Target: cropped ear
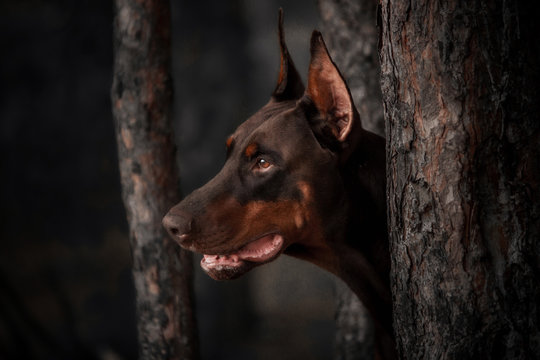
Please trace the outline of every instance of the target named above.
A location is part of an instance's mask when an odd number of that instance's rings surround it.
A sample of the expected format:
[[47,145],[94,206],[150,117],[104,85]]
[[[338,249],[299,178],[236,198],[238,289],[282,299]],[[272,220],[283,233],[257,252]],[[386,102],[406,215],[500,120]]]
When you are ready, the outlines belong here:
[[314,31],[311,38],[311,61],[309,66],[308,83],[306,93],[316,107],[334,136],[339,142],[343,142],[347,140],[355,124],[359,126],[359,117],[356,111],[350,92],[346,83],[330,56],[320,32]]
[[272,95],[275,100],[279,101],[299,99],[304,94],[304,86],[300,76],[298,73],[290,56],[285,41],[283,26],[283,11],[280,7],[279,12],[279,20],[278,27],[280,50],[280,70],[277,85]]

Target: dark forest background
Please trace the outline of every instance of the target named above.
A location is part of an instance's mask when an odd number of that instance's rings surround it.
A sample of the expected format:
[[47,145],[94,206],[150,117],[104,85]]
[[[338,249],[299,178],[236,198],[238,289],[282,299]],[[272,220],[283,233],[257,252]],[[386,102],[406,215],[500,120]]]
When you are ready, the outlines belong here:
[[[48,359],[131,359],[137,357],[134,293],[130,268],[131,262],[126,220],[121,199],[114,130],[111,107],[113,5],[111,1],[97,0],[62,1],[12,0],[0,2],[0,147],[0,223],[2,246],[0,253],[0,359],[25,358]],[[224,141],[229,133],[267,100],[275,84],[279,65],[277,33],[277,9],[282,6],[285,12],[285,30],[290,51],[302,75],[307,72],[309,35],[319,22],[316,1],[204,1],[172,1],[174,104],[174,121],[179,152],[182,191],[185,195],[212,177],[222,165],[224,158]],[[277,262],[259,269],[234,282],[218,283],[201,274],[196,256],[196,297],[203,359],[324,359],[332,357],[334,278],[311,265],[283,257]]]

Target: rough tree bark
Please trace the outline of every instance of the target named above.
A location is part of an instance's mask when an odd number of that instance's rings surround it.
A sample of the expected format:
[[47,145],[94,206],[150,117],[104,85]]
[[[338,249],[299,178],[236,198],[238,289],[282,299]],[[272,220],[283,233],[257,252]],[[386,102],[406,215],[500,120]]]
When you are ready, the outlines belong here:
[[[363,127],[380,135],[384,136],[384,124],[381,92],[380,87],[380,68],[377,50],[378,35],[376,25],[376,14],[377,2],[373,0],[319,0],[319,10],[322,21],[322,31],[332,56],[349,85],[353,98],[359,112]],[[336,332],[334,358],[343,360],[364,359],[372,359],[374,355],[374,331],[369,314],[357,297],[347,286],[338,281],[337,288],[336,321]]]
[[540,200],[539,43],[536,37],[539,31],[533,2],[503,1],[381,1],[381,48],[382,84],[387,136],[387,168],[394,307],[394,322],[400,356],[405,359],[535,359],[540,353],[540,249]]
[[116,127],[123,198],[128,218],[133,262],[133,274],[137,297],[138,333],[141,359],[198,359],[198,345],[193,312],[192,287],[192,262],[191,255],[180,249],[167,235],[161,225],[161,218],[172,205],[179,201],[179,179],[175,159],[175,149],[171,128],[171,114],[172,84],[170,72],[170,19],[169,2],[164,0],[116,0],[116,14],[114,26],[114,77],[111,96]]

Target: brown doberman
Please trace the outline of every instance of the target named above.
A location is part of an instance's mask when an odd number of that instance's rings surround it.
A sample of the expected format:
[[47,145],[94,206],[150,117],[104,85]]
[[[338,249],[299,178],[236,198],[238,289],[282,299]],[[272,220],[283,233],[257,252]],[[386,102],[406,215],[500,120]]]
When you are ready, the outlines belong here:
[[271,261],[284,254],[309,261],[337,275],[347,283],[371,313],[375,323],[377,358],[396,359],[392,325],[392,313],[389,274],[390,263],[386,223],[385,170],[385,139],[363,129],[347,85],[330,56],[320,33],[314,30],[311,40],[311,59],[306,90],[288,52],[283,35],[282,14],[280,10],[279,37],[281,60],[278,82],[269,102],[240,126],[226,141],[227,159],[222,170],[207,184],[196,190],[169,211],[162,222],[172,237],[185,249],[204,254],[200,265],[208,275],[217,280],[233,279],[242,275],[254,267]]

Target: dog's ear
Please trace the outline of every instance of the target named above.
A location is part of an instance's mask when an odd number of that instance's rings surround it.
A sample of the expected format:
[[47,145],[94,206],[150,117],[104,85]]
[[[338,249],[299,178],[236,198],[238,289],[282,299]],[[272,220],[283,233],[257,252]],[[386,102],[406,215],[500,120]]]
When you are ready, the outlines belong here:
[[322,116],[325,123],[336,140],[342,143],[349,139],[354,126],[360,126],[358,114],[355,107],[348,87],[337,67],[332,60],[325,45],[324,41],[320,32],[314,31],[311,38],[311,59],[309,67],[308,82],[306,94],[314,104]]
[[272,95],[275,100],[279,101],[299,99],[304,94],[304,86],[300,76],[298,73],[290,56],[286,45],[283,27],[283,11],[280,7],[279,12],[279,20],[278,27],[280,51],[280,68],[278,80],[276,87]]

